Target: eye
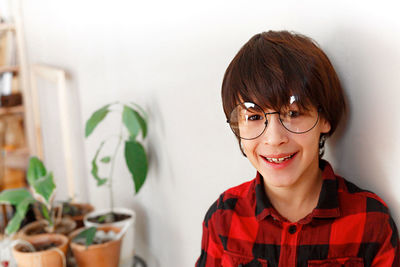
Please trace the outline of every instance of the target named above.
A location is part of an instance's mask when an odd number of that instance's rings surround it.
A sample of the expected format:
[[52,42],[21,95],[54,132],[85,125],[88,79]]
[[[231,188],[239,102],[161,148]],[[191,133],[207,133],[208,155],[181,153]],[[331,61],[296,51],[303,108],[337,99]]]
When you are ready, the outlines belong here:
[[261,120],[264,118],[260,115],[259,115],[255,114],[257,115],[252,115],[248,117],[249,122],[250,121],[254,121]]
[[299,111],[294,110],[290,110],[287,112],[287,116],[290,118],[296,118],[300,116],[301,115]]

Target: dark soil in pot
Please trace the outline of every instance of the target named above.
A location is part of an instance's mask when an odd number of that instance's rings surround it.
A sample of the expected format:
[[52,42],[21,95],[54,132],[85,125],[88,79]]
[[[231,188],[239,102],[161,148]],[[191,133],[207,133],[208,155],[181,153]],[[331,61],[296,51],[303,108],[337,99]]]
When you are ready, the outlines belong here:
[[62,205],[63,205],[62,214],[64,216],[69,216],[73,217],[78,216],[82,216],[92,211],[94,209],[90,206],[88,205],[72,204],[74,203],[63,202]]
[[[46,243],[34,244],[33,247],[35,248],[35,252],[44,251],[58,246],[62,244],[58,242],[49,242],[51,243]],[[19,245],[18,244],[17,250],[21,252],[32,252],[27,246]]]
[[[55,228],[54,233],[67,234],[73,230],[69,225],[65,225],[61,223],[62,224],[57,224]],[[30,236],[40,234],[47,233],[47,231],[45,229],[46,226],[42,225],[41,225],[37,227],[29,230],[25,233]]]
[[132,217],[131,216],[127,214],[121,213],[112,212],[105,214],[92,217],[88,218],[87,220],[90,222],[103,224],[117,222],[126,220]]

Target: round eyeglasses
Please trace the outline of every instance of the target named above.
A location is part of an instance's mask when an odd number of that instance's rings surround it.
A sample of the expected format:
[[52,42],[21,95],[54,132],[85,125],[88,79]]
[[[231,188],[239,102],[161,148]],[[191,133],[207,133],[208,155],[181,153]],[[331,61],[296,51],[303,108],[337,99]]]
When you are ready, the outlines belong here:
[[301,110],[296,104],[292,104],[278,112],[273,112],[265,113],[263,109],[255,103],[249,102],[245,102],[236,106],[231,113],[230,118],[226,121],[229,123],[230,127],[235,135],[242,139],[249,140],[255,139],[263,134],[268,125],[267,115],[277,114],[279,115],[279,119],[284,128],[290,132],[298,134],[306,133],[311,130],[317,125],[319,118],[319,110],[311,109],[313,110]]

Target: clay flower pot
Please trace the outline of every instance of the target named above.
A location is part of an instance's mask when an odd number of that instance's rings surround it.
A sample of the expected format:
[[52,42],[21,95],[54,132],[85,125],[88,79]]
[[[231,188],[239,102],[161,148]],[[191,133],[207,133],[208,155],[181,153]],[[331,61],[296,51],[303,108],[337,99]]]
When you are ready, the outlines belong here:
[[136,214],[133,210],[125,208],[114,208],[113,211],[116,213],[128,215],[130,217],[124,220],[111,223],[100,223],[92,222],[90,218],[103,215],[109,213],[112,209],[97,210],[88,214],[84,218],[84,225],[87,227],[95,226],[96,227],[109,226],[116,227],[122,229],[126,224],[130,224],[130,226],[124,236],[125,236],[122,241],[121,253],[120,260],[122,265],[126,264],[127,265],[131,263],[135,255],[135,249],[134,244],[135,236],[135,228]]
[[[79,244],[72,241],[74,237],[80,233],[84,228],[80,228],[71,233],[69,237],[71,241],[70,245],[77,264],[80,267],[90,267],[94,266],[99,267],[118,267],[120,255],[121,245],[121,239],[117,240],[113,240],[102,244],[97,244],[91,245],[87,247],[84,245]],[[120,228],[108,226],[100,227],[97,229],[107,232],[112,230],[116,233],[120,232]]]
[[[25,226],[18,232],[19,238],[23,239],[27,239],[27,237],[34,236],[34,235],[46,233],[45,228],[47,225],[48,227],[48,221],[44,220],[40,220],[28,224]],[[68,218],[64,218],[56,225],[54,233],[65,235],[67,236],[69,234],[76,228],[76,223],[72,220]]]
[[35,247],[51,244],[54,244],[54,247],[45,250],[34,252],[24,252],[24,247],[26,250],[27,246],[20,244],[18,244],[14,247],[12,252],[15,259],[17,261],[18,267],[35,267],[39,266],[44,267],[61,267],[65,266],[66,256],[69,241],[67,237],[63,235],[59,234],[39,234],[41,235],[30,236],[25,239]]
[[94,207],[90,204],[86,203],[68,203],[68,205],[75,207],[78,212],[78,214],[74,215],[70,215],[68,214],[63,216],[70,218],[74,221],[76,222],[76,227],[78,228],[83,227],[83,220],[85,215],[93,211],[94,211]]

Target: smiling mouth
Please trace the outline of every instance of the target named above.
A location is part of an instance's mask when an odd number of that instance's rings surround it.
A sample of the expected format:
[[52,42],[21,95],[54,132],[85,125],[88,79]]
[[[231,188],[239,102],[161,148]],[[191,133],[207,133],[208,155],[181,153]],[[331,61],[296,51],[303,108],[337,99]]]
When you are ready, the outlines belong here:
[[278,164],[286,161],[292,158],[296,155],[297,151],[296,153],[294,153],[288,156],[279,158],[272,158],[261,156],[269,162],[273,163],[277,163]]

